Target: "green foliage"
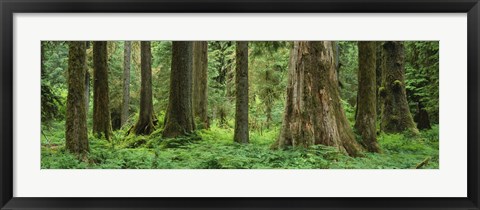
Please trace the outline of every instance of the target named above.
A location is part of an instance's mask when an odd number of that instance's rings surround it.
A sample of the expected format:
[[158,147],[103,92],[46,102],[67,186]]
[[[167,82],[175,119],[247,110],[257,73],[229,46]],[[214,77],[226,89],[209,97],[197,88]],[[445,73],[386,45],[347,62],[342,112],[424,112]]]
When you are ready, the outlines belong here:
[[[271,146],[278,137],[284,110],[285,90],[287,85],[288,65],[292,42],[282,42],[274,41],[249,43],[249,112],[250,144],[244,145],[233,142],[235,95],[235,41],[208,41],[208,114],[211,121],[209,130],[199,129],[192,135],[179,138],[166,139],[162,138],[162,127],[168,102],[171,64],[171,41],[152,41],[152,80],[154,112],[158,120],[157,129],[149,136],[137,136],[127,133],[138,117],[140,98],[140,42],[132,41],[130,97],[130,116],[124,126],[114,132],[111,142],[96,138],[89,134],[90,152],[86,160],[79,160],[65,150],[65,129],[64,124],[65,102],[67,94],[66,80],[68,57],[68,42],[42,42],[42,138],[41,143],[42,157],[41,168],[106,168],[113,169],[156,168],[169,169],[174,168],[251,169],[369,168],[412,168],[429,156],[432,160],[423,168],[438,168],[438,124],[416,136],[408,134],[378,134],[378,140],[383,154],[366,153],[364,158],[352,158],[338,152],[336,148],[318,145],[307,148],[288,148],[284,150],[271,150]],[[438,42],[405,42],[406,50],[406,78],[405,85],[412,112],[416,111],[418,103],[422,103],[434,123],[438,123]],[[341,101],[347,118],[353,128],[357,93],[358,50],[356,42],[348,41],[338,41],[339,76]],[[122,102],[123,58],[124,42],[113,41],[108,44],[109,61],[110,108],[113,115],[118,114]],[[87,49],[87,62],[88,72],[93,76],[92,47]],[[385,94],[384,87],[379,87],[379,95]],[[88,117],[88,128],[92,127],[92,118]],[[93,109],[91,100],[89,117]],[[93,79],[90,84],[93,91]]]
[[249,59],[250,78],[249,82],[250,92],[250,123],[251,129],[260,130],[268,129],[272,123],[275,125],[280,125],[284,106],[283,97],[287,84],[288,64],[291,44],[288,42],[251,42],[250,46],[252,59]]
[[[410,136],[402,134],[381,134],[378,138],[383,154],[367,153],[361,158],[352,158],[341,153],[336,148],[320,145],[316,145],[309,148],[288,148],[284,150],[273,150],[269,148],[278,135],[279,128],[275,127],[264,132],[250,132],[251,142],[246,145],[232,142],[233,129],[214,126],[209,130],[202,130],[193,135],[174,139],[162,139],[159,131],[147,136],[129,136],[123,139],[124,131],[114,131],[114,139],[110,142],[89,136],[91,150],[87,161],[80,161],[73,155],[64,150],[63,123],[54,123],[51,130],[47,134],[49,141],[42,139],[42,168],[67,168],[142,169],[158,168],[167,169],[319,169],[333,168],[348,169],[413,168],[425,158],[430,157],[430,162],[423,168],[438,168],[438,126],[434,126],[431,130],[423,131],[419,136]],[[141,141],[145,143],[132,144]]]
[[347,102],[345,100],[341,99],[341,102],[347,118],[352,128],[355,123],[355,108],[353,107]]
[[42,122],[48,122],[55,119],[59,119],[64,117],[65,109],[64,104],[66,100],[66,78],[68,62],[68,45],[64,42],[59,42],[45,41],[41,43],[42,52],[41,75],[41,112]]
[[[164,112],[166,111],[168,105],[168,101],[170,85],[170,80],[171,56],[171,52],[172,42],[168,41],[153,41],[152,44],[152,79],[153,97],[153,101],[154,109],[155,113]],[[163,121],[163,117],[161,118],[156,118],[158,119]]]
[[338,55],[339,63],[338,75],[341,86],[340,91],[342,99],[346,101],[352,106],[356,106],[356,98],[358,87],[358,80],[357,76],[358,68],[358,49],[357,42],[353,41],[337,41],[338,45],[339,51]]
[[406,87],[408,100],[414,113],[416,112],[418,108],[424,108],[429,114],[431,121],[438,124],[439,108],[439,41],[416,41],[414,42],[405,42],[406,50],[406,60],[405,71],[406,77]]
[[208,85],[208,101],[209,111],[208,115],[211,116],[212,123],[217,123],[223,127],[228,127],[228,119],[233,117],[234,109],[233,111],[234,103],[234,90],[235,54],[235,43],[231,41],[214,41],[212,42],[208,42],[208,76],[209,80]]

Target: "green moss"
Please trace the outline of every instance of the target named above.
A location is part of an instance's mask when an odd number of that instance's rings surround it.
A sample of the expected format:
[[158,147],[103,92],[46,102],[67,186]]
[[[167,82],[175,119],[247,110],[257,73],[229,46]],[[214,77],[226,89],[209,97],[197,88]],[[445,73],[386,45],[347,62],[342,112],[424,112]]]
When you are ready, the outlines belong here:
[[380,87],[378,91],[378,93],[382,98],[386,97],[387,94],[386,91],[385,87]]
[[403,83],[400,81],[399,80],[395,80],[393,83],[393,87],[392,85],[393,90],[397,92],[402,90]]

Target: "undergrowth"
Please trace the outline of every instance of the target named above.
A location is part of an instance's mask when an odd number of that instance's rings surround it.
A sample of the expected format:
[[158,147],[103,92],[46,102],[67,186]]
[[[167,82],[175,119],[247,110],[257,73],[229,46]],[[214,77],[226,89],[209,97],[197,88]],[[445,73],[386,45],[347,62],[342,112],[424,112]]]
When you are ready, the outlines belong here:
[[431,130],[423,131],[418,136],[410,136],[406,134],[381,134],[377,137],[383,153],[365,153],[363,157],[353,158],[338,152],[335,148],[319,145],[308,148],[289,148],[282,150],[272,150],[270,147],[277,138],[279,129],[250,133],[250,144],[245,145],[233,142],[233,128],[220,128],[215,125],[208,130],[201,130],[186,137],[171,139],[162,139],[160,129],[148,136],[142,136],[126,135],[126,129],[115,131],[113,137],[110,141],[99,139],[89,135],[90,149],[87,160],[81,161],[65,150],[65,143],[63,122],[57,122],[43,129],[42,140],[42,154],[41,165],[42,169],[151,169],[329,169],[412,169],[428,158],[428,163],[421,168],[434,169],[439,169],[439,127],[434,125]]

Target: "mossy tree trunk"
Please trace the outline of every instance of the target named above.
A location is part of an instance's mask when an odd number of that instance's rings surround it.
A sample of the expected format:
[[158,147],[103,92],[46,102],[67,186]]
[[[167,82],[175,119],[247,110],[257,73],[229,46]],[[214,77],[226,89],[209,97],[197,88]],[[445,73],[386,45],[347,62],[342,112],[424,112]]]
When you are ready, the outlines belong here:
[[122,105],[121,118],[121,122],[120,126],[123,126],[127,120],[129,115],[130,92],[130,76],[131,54],[131,41],[125,41],[124,44],[124,59],[123,80],[123,90]]
[[89,67],[85,66],[85,73],[86,71],[85,78],[85,99],[86,109],[87,115],[89,110],[90,96],[90,73],[88,72],[88,68]]
[[94,99],[93,103],[94,107],[93,114],[93,133],[99,137],[104,136],[108,140],[112,134],[112,130],[109,106],[109,90],[108,83],[107,42],[105,41],[95,41],[93,44],[94,75]]
[[379,152],[380,150],[376,138],[376,61],[376,43],[369,41],[359,41],[358,44],[359,66],[358,75],[358,85],[357,100],[357,109],[355,127],[357,131],[362,137],[362,143],[369,152]]
[[286,103],[280,135],[274,147],[300,146],[304,147],[319,144],[337,147],[341,151],[345,152],[352,156],[356,156],[361,155],[362,146],[355,141],[354,133],[348,122],[340,101],[337,73],[335,66],[334,53],[333,47],[336,43],[329,41],[302,41],[294,43],[294,49],[292,50],[290,59]]
[[208,65],[208,41],[194,41],[193,44],[193,93],[193,109],[195,119],[202,125],[202,128],[209,128],[209,122],[207,110],[208,102],[208,79],[207,75]]
[[385,92],[381,94],[383,97],[383,104],[381,127],[382,131],[389,133],[408,131],[414,134],[418,134],[418,131],[411,115],[407,101],[405,85],[405,70],[404,66],[405,58],[405,51],[403,42],[399,41],[388,41],[383,44],[383,51],[385,58],[382,87],[382,91]]
[[383,53],[383,42],[381,41],[376,41],[376,91],[376,109],[377,119],[380,119],[381,115],[382,106],[383,106],[381,94],[380,89],[381,91],[382,83],[383,63],[384,58]]
[[155,118],[153,112],[152,86],[152,80],[151,57],[151,45],[150,41],[141,41],[141,77],[140,100],[140,110],[139,117],[137,122],[132,129],[136,135],[149,135],[154,131],[155,127]]
[[192,100],[193,61],[193,43],[186,41],[173,41],[172,46],[172,58],[170,84],[169,102],[165,119],[165,125],[163,133],[162,132],[163,137],[171,138],[189,134],[193,132],[195,128],[195,125],[193,117]]
[[236,70],[235,75],[236,93],[235,120],[234,137],[234,141],[240,143],[249,143],[248,117],[248,107],[249,103],[248,96],[248,42],[244,41],[236,41]]
[[66,147],[68,151],[77,155],[83,159],[89,151],[89,146],[87,130],[87,116],[85,104],[85,76],[86,54],[86,49],[85,42],[79,41],[69,42],[69,45],[68,76],[67,74],[68,90],[66,112],[66,130],[65,134],[66,142]]

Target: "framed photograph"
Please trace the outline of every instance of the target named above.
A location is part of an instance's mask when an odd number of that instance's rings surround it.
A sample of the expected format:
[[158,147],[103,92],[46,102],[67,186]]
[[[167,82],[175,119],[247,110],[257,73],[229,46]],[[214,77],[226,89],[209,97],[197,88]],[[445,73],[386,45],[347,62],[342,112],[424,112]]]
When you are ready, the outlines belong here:
[[156,0],[137,1],[129,0],[70,1],[57,0],[18,1],[0,0],[1,16],[0,155],[0,209],[9,209],[374,209],[479,209],[478,83],[479,79],[479,0],[374,1],[370,0],[310,1],[272,0],[247,1],[185,0],[178,1]]

